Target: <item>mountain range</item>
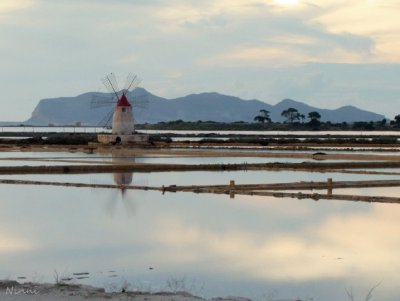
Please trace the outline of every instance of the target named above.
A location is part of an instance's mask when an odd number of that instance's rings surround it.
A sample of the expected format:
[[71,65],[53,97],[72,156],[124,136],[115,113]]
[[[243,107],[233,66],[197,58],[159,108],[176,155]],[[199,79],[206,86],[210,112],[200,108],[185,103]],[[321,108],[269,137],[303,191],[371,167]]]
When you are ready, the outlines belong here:
[[[307,117],[309,112],[316,111],[320,113],[322,121],[330,121],[336,123],[342,122],[371,121],[383,120],[385,116],[357,108],[353,106],[346,106],[332,110],[313,107],[301,102],[289,99],[285,99],[274,105],[257,100],[244,100],[234,96],[224,95],[215,92],[209,93],[193,94],[174,99],[167,99],[152,94],[140,87],[128,94],[128,99],[133,100],[135,123],[155,123],[163,121],[181,120],[188,121],[207,121],[230,122],[240,121],[251,122],[261,109],[269,110],[272,121],[281,122],[285,120],[281,115],[282,111],[290,108],[294,108]],[[40,100],[33,112],[31,117],[23,124],[36,125],[70,125],[78,122],[84,125],[104,125],[106,118],[112,114],[113,104],[104,105],[112,99],[112,95],[106,93],[90,92],[74,97],[64,97]],[[135,99],[141,99],[142,105],[135,108]],[[104,106],[92,108],[94,102],[103,104]]]

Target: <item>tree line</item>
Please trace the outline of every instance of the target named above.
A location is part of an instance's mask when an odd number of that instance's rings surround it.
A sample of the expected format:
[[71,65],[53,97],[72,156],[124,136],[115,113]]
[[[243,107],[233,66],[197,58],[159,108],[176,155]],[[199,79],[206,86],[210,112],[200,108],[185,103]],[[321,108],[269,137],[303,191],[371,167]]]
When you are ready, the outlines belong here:
[[[281,116],[285,117],[286,119],[285,123],[288,123],[293,124],[293,123],[302,121],[304,123],[306,117],[305,115],[300,113],[297,109],[291,107],[282,111]],[[270,112],[264,109],[261,109],[258,115],[254,117],[254,121],[262,123],[268,123],[272,122],[272,121],[270,117]],[[321,115],[317,111],[313,111],[308,113],[309,124],[313,126],[317,126],[321,124],[320,119],[321,119]]]
[[163,130],[245,130],[251,131],[264,130],[317,130],[377,130],[400,129],[400,114],[395,116],[393,120],[389,121],[385,119],[378,121],[362,121],[349,123],[345,122],[334,123],[329,121],[321,121],[321,114],[317,111],[313,111],[309,112],[305,115],[301,113],[295,108],[289,108],[281,111],[281,116],[285,118],[285,122],[273,122],[270,116],[270,111],[263,109],[259,110],[258,114],[253,118],[253,122],[242,121],[228,122],[221,122],[209,120],[187,121],[182,120],[162,121],[155,124],[137,124],[136,129]]
[[[292,125],[300,122],[309,126],[314,129],[318,129],[322,124],[324,124],[329,126],[333,124],[329,121],[325,122],[321,122],[321,116],[319,112],[315,111],[310,111],[307,115],[308,122],[305,123],[306,117],[304,114],[300,113],[297,109],[291,107],[281,111],[281,116],[287,119],[283,122]],[[376,126],[380,127],[389,126],[400,127],[400,114],[394,117],[394,120],[390,120],[389,124],[385,118],[380,121],[374,122],[375,121],[365,122],[361,122],[363,121],[353,123],[353,128],[363,129],[370,130],[374,129]],[[254,121],[263,124],[268,123],[272,123],[269,110],[262,109],[258,112],[260,113],[254,117]],[[347,126],[347,122],[344,122],[340,125]]]

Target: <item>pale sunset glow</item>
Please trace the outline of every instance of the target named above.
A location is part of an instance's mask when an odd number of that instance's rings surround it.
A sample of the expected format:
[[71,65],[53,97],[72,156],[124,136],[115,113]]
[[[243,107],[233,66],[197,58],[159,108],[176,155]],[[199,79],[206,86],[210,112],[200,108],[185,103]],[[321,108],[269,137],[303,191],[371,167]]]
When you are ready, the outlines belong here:
[[274,0],[275,3],[281,5],[288,6],[295,5],[299,3],[299,0]]
[[32,243],[22,237],[16,237],[8,235],[4,233],[0,233],[0,254],[4,256],[6,254],[12,254],[16,252],[28,251],[32,249]]

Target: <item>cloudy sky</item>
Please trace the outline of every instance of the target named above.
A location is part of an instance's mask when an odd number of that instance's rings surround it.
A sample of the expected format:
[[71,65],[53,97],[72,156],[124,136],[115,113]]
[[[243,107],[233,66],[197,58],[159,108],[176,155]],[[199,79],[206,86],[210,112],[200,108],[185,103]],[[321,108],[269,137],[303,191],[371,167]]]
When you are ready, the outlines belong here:
[[247,99],[257,99],[274,104],[285,98],[292,98],[320,108],[335,108],[349,104],[381,113],[391,118],[400,113],[397,103],[400,97],[400,0],[170,0],[0,0],[0,85],[2,92],[0,100],[0,120],[26,120],[40,99],[64,96],[75,96],[85,92],[102,90],[100,79],[112,70],[123,83],[127,73],[131,71],[143,79],[141,86],[160,97],[173,98],[189,94],[214,91]]

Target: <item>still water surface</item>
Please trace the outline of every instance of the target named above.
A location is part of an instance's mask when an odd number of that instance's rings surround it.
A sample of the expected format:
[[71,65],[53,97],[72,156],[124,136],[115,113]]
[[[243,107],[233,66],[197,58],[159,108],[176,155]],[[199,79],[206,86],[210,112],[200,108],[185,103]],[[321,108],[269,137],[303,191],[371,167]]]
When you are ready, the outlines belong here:
[[[400,262],[398,252],[400,245],[400,209],[399,205],[307,200],[250,196],[236,196],[232,199],[224,195],[181,193],[168,193],[164,195],[158,192],[39,186],[0,185],[0,278],[25,276],[29,280],[54,282],[55,272],[61,277],[74,277],[73,282],[97,285],[114,291],[128,283],[130,289],[158,290],[185,289],[204,297],[236,295],[262,300],[300,299],[305,300],[347,300],[345,288],[352,289],[356,298],[363,300],[371,287],[382,282],[374,292],[372,300],[398,300],[400,293],[398,286]],[[176,184],[227,184],[232,178],[238,183],[257,183],[325,180],[329,177],[340,180],[395,179],[391,176],[357,175],[330,173],[252,171],[230,172],[189,172],[117,174],[0,176],[10,178],[91,183],[112,183],[125,179],[134,184],[156,186]],[[363,189],[339,190],[334,192],[353,194],[399,196],[399,188]],[[88,273],[85,279],[76,279],[81,272]]]

